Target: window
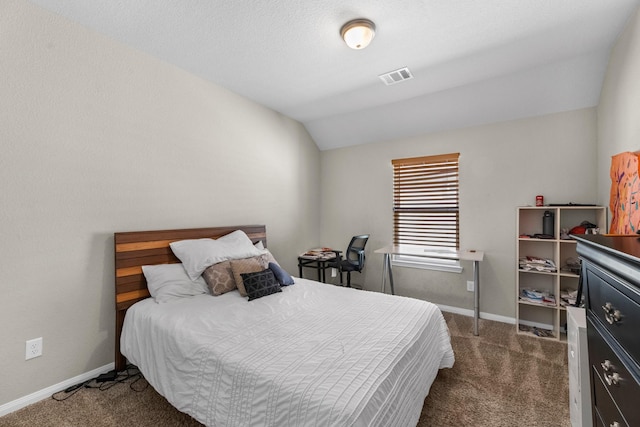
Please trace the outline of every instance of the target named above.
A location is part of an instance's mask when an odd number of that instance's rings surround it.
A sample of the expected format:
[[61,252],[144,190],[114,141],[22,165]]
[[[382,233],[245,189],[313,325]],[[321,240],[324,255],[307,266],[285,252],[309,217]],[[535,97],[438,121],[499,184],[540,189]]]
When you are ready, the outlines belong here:
[[[394,213],[393,240],[394,245],[426,247],[430,250],[445,252],[459,249],[459,192],[458,165],[459,153],[392,160],[394,172],[394,194],[393,209]],[[448,271],[462,271],[458,261],[444,260],[435,258],[394,256],[394,264],[424,268],[442,269]]]

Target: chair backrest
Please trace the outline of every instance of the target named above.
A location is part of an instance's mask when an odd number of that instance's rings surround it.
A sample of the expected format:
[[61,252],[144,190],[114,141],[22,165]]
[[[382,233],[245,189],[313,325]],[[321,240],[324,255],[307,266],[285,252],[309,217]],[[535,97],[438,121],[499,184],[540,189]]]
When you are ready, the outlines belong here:
[[353,236],[350,242],[346,251],[345,257],[349,262],[355,266],[357,271],[361,271],[364,266],[365,262],[365,254],[364,249],[368,239],[370,235],[359,235],[357,236]]

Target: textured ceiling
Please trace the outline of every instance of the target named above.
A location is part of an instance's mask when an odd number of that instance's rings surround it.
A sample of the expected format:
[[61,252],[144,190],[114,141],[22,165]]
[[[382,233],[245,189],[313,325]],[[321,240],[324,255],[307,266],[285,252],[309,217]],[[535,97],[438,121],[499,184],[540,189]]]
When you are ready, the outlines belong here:
[[[321,150],[394,139],[432,132],[594,106],[598,101],[610,50],[640,0],[367,0],[271,0],[267,1],[229,0],[126,0],[29,0],[35,4],[245,96],[304,123]],[[348,49],[338,34],[345,21],[362,17],[375,21],[378,30],[370,47],[359,51]],[[415,78],[392,86],[383,85],[377,75],[407,66]]]

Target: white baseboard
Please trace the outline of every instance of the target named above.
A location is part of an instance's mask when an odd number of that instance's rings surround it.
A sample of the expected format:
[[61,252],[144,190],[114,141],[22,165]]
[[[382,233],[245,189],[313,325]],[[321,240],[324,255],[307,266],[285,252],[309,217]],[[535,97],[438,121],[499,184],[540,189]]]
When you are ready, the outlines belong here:
[[[497,315],[489,313],[480,312],[480,318],[505,323],[511,324],[515,325],[516,322],[515,318]],[[441,311],[445,312],[449,312],[462,315],[469,317],[473,317],[474,311],[470,309],[464,309],[462,308],[437,304]],[[533,326],[544,329],[553,330],[553,325],[541,323],[526,321],[521,319],[520,322],[521,324],[529,326]]]
[[[474,310],[438,304],[436,304],[440,309],[442,311],[457,314],[463,315],[469,317],[474,317]],[[480,318],[505,323],[512,324],[516,324],[515,318],[493,314],[492,313],[480,312]]]
[[28,395],[7,403],[0,406],[0,417],[23,408],[29,405],[48,398],[53,394],[63,390],[71,386],[94,378],[103,373],[109,372],[115,368],[115,364],[113,362],[93,370],[79,375]]

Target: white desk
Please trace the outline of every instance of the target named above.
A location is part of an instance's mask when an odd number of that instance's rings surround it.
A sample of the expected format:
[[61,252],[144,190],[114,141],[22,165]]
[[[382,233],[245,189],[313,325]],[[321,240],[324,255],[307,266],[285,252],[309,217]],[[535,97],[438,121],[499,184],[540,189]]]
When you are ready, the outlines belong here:
[[388,276],[392,295],[394,295],[394,288],[391,257],[393,255],[403,255],[467,261],[473,261],[474,299],[474,335],[479,335],[478,329],[479,311],[479,262],[483,261],[484,256],[484,252],[471,250],[445,251],[438,251],[428,250],[417,247],[410,247],[391,245],[376,250],[373,252],[384,254],[384,258],[382,278],[382,292],[385,293],[385,286],[386,276]]

